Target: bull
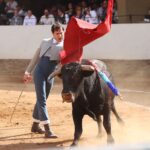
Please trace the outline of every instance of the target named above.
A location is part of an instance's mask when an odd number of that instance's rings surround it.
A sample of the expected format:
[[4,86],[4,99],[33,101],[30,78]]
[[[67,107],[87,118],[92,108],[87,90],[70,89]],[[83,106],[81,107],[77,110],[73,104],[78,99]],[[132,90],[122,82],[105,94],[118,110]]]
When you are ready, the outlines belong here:
[[[50,75],[49,79],[57,75],[61,75],[62,82],[63,84],[62,97],[63,101],[72,102],[72,115],[75,129],[74,132],[74,139],[72,143],[72,146],[77,146],[82,133],[82,122],[84,115],[88,115],[96,121],[98,125],[98,135],[100,138],[101,134],[101,125],[102,123],[101,116],[103,116],[103,125],[106,131],[107,135],[107,143],[114,143],[114,139],[111,132],[111,124],[110,115],[111,111],[113,112],[116,117],[118,121],[123,123],[123,121],[118,114],[115,107],[114,100],[115,95],[113,93],[102,79],[100,79],[98,74],[95,70],[93,66],[90,65],[88,60],[85,60],[81,62],[83,63],[74,62],[66,64],[59,68],[54,72]],[[104,62],[97,60],[91,60],[91,62],[95,64],[98,68],[100,70],[106,73],[109,79],[113,82],[112,76],[108,70],[106,65]]]

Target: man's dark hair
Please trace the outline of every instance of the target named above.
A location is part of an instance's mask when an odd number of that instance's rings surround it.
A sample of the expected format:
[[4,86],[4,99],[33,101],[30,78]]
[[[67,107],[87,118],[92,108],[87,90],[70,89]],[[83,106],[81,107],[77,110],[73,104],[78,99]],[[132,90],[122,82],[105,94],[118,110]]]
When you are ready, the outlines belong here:
[[54,23],[56,24],[53,24],[51,28],[51,32],[54,33],[56,31],[57,31],[62,28],[62,30],[64,30],[63,26],[59,23]]

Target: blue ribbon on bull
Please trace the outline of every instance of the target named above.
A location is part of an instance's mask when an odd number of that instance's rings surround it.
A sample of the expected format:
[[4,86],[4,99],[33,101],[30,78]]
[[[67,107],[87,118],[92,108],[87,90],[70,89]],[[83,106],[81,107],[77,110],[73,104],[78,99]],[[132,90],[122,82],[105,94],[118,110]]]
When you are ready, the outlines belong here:
[[98,74],[104,81],[112,91],[116,96],[119,96],[119,91],[115,86],[108,78],[105,73],[104,73],[100,71],[98,71]]
[[119,97],[121,99],[123,99],[119,91],[116,87],[109,79],[105,73],[101,71],[99,71],[96,65],[97,64],[95,64],[90,61],[88,62],[94,67],[98,74],[100,78],[101,77],[104,82],[105,82],[115,95]]

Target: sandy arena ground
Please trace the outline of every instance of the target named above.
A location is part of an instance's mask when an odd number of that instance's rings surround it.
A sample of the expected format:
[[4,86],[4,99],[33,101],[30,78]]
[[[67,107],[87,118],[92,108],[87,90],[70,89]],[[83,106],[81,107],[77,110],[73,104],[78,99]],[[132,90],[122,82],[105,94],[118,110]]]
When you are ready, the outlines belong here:
[[[71,143],[73,136],[74,128],[71,115],[71,104],[63,103],[60,95],[61,89],[61,84],[60,80],[56,79],[55,85],[53,89],[51,94],[48,99],[47,104],[51,121],[51,129],[60,137],[57,139],[47,139],[43,138],[44,135],[31,134],[30,130],[32,122],[32,113],[35,102],[34,86],[32,83],[26,86],[23,92],[12,119],[10,123],[11,115],[20,93],[24,86],[21,82],[22,75],[25,68],[29,61],[23,60],[10,60],[8,61],[4,60],[0,60],[0,119],[0,150],[14,150],[37,149],[43,149],[55,147],[64,149],[68,148]],[[117,87],[121,90],[124,99],[125,100],[121,101],[116,97],[115,101],[118,112],[125,122],[124,126],[118,124],[113,114],[112,115],[112,132],[115,139],[115,144],[122,144],[145,143],[150,143],[150,133],[149,135],[150,126],[150,61],[113,61],[107,60],[106,62],[110,69],[115,79]],[[101,146],[106,145],[106,133],[103,128],[103,136],[100,138],[96,138],[97,132],[97,124],[92,119],[85,115],[83,122],[83,132],[81,140],[79,144],[81,148],[81,146],[92,146],[99,145]],[[141,92],[144,91],[145,93]]]

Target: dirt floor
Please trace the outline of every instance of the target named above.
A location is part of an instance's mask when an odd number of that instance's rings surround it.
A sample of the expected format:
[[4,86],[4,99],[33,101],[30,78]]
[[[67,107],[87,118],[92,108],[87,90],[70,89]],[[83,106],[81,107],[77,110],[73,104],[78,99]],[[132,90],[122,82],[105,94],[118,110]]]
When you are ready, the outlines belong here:
[[[0,60],[0,129],[0,150],[11,150],[42,149],[46,149],[54,147],[58,148],[67,149],[72,142],[73,136],[74,128],[71,115],[71,104],[63,103],[60,95],[61,89],[61,81],[57,79],[51,94],[48,99],[47,104],[51,121],[51,129],[60,137],[57,139],[45,139],[43,135],[31,134],[30,130],[32,122],[32,113],[35,102],[34,86],[32,83],[26,86],[23,92],[12,118],[11,117],[14,108],[18,98],[24,86],[21,81],[24,70],[29,61],[25,60],[19,61],[21,60]],[[139,143],[150,143],[150,136],[149,132],[150,128],[150,83],[150,61],[111,61],[105,60],[111,71],[113,75],[117,86],[120,90],[125,100],[121,101],[116,97],[115,102],[118,111],[120,115],[123,119],[125,123],[123,126],[118,123],[112,113],[112,131],[115,141],[115,145],[125,144],[127,145]],[[82,137],[80,143],[79,142],[80,147],[85,146],[93,146],[97,145],[101,146],[106,145],[106,133],[103,128],[103,135],[100,139],[96,137],[97,133],[97,124],[92,119],[85,115],[83,122],[83,132]]]

